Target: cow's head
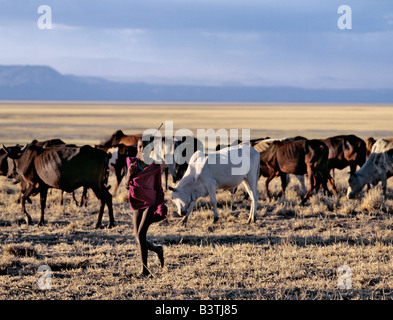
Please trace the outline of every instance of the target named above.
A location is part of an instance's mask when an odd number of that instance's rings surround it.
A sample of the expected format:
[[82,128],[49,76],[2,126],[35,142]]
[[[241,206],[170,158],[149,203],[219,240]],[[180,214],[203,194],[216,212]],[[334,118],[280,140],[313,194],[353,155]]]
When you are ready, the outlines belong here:
[[347,197],[348,199],[352,199],[361,191],[358,174],[350,172],[349,175],[348,184]]
[[358,194],[359,194],[362,189],[363,189],[364,185],[365,184],[361,183],[359,176],[355,173],[350,172],[350,176],[348,180],[348,184],[349,186],[347,192],[347,197],[348,199],[352,199]]
[[15,160],[20,158],[23,153],[27,147],[27,143],[24,147],[19,146],[19,145],[11,147],[5,147],[3,143],[2,148],[6,155],[6,158],[1,161],[7,163],[3,163],[3,166],[7,168],[7,170],[6,174],[7,178],[15,178],[17,175]]
[[187,213],[192,202],[191,195],[178,188],[174,188],[169,186],[170,187],[168,187],[171,192],[171,198],[175,204],[178,210],[178,212],[181,216],[185,216]]
[[11,147],[6,147],[3,143],[2,145],[2,150],[5,151],[5,152],[9,158],[14,159],[19,159],[23,153],[26,149],[28,145],[29,144],[24,144],[26,145],[22,147],[18,145]]

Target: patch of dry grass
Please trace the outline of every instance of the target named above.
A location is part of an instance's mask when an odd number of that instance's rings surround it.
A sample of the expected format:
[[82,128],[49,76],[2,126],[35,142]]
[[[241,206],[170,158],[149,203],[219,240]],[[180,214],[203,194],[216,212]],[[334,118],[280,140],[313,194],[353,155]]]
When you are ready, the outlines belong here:
[[[299,197],[293,192],[287,193],[286,199],[264,200],[263,178],[260,182],[261,196],[256,224],[246,224],[250,205],[244,198],[244,192],[240,188],[233,197],[227,192],[218,192],[219,222],[212,224],[212,212],[207,199],[200,199],[186,226],[182,225],[174,212],[175,206],[169,201],[170,215],[167,222],[151,226],[148,235],[153,242],[164,246],[166,265],[162,270],[155,254],[149,254],[149,268],[153,274],[152,278],[144,279],[136,278],[140,265],[132,231],[132,219],[125,191],[120,189],[114,199],[116,226],[112,229],[94,229],[98,203],[90,193],[88,208],[76,207],[69,194],[63,207],[58,204],[58,193],[54,191],[49,196],[49,205],[46,214],[47,223],[44,227],[27,226],[23,223],[19,205],[14,205],[17,188],[2,177],[0,181],[0,199],[1,204],[0,225],[3,248],[0,254],[0,299],[229,299],[362,299],[366,298],[387,299],[392,298],[393,286],[392,264],[393,244],[393,220],[386,210],[392,210],[392,202],[382,204],[385,212],[378,211],[381,203],[378,191],[364,191],[364,197],[354,200],[347,200],[343,194],[332,198],[319,193],[312,196],[309,203],[304,206],[299,206]],[[37,272],[40,265],[49,265],[52,271],[52,290],[40,290],[37,283],[40,276]],[[338,268],[343,265],[350,266],[352,273],[352,290],[338,289]],[[36,225],[38,219],[39,207],[37,196],[28,208]],[[279,190],[279,178],[271,183]],[[344,173],[338,182],[345,184],[346,177]],[[109,221],[105,212],[103,224]],[[15,192],[1,192],[4,188]]]
[[383,211],[385,201],[381,188],[376,187],[378,188],[373,188],[371,189],[364,195],[360,205],[360,209],[363,211],[366,211],[370,213],[377,213]]
[[26,256],[30,257],[38,255],[34,248],[32,248],[31,244],[19,244],[17,245],[9,245],[4,248],[4,252],[7,254],[9,254],[13,255],[17,257],[22,257]]

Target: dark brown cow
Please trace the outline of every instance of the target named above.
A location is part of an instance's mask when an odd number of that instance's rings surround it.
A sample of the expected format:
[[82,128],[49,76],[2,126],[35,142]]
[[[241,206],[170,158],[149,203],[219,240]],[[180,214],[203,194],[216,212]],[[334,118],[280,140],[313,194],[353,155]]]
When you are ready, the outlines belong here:
[[25,201],[28,196],[34,193],[40,193],[41,215],[38,225],[44,224],[44,214],[46,203],[47,192],[49,188],[54,188],[70,192],[80,187],[91,188],[101,203],[96,228],[101,226],[102,217],[105,205],[108,206],[110,222],[109,227],[114,227],[114,222],[112,204],[112,197],[106,187],[107,179],[108,163],[109,157],[104,151],[93,148],[89,146],[77,147],[60,146],[45,148],[36,145],[35,140],[18,152],[14,152],[3,145],[3,148],[7,154],[8,158],[13,159],[14,167],[13,174],[18,174],[28,185],[22,197],[22,210],[26,217],[27,224],[31,224],[31,217],[27,212],[25,206]]
[[[254,149],[255,149],[259,152],[261,157],[262,157],[262,153],[268,149],[274,141],[275,142],[293,141],[298,140],[306,140],[307,138],[300,136],[294,136],[296,137],[292,137],[280,139],[270,139],[261,140],[256,144],[254,145]],[[261,158],[260,163],[260,176],[267,178],[269,177],[271,173],[270,170]],[[307,191],[304,181],[304,176],[302,175],[295,175],[296,178],[299,182],[302,190],[301,191],[302,195],[305,195]],[[287,183],[285,184],[288,184],[290,180],[289,175],[287,175],[286,180],[287,178]]]
[[[7,153],[4,149],[0,149],[0,175],[6,176],[8,172],[8,166]],[[66,145],[64,144],[66,143],[59,139],[50,139],[52,140],[41,141],[43,142],[38,142],[34,140],[36,144],[42,147],[46,147],[56,145]],[[24,147],[18,144],[18,145],[10,147],[8,147],[9,150],[14,152],[18,152]]]
[[[7,154],[4,149],[0,149],[0,175],[6,176],[8,172],[8,165]],[[65,145],[65,142],[59,139],[51,139],[49,140],[37,142],[39,141],[34,140],[37,146],[46,147],[44,148],[60,145]],[[18,204],[20,201],[23,193],[27,187],[27,183],[19,177],[15,175],[15,183],[20,183],[21,187],[20,192],[18,196]],[[8,149],[14,152],[19,152],[23,147],[19,145],[15,145],[17,146],[8,147]],[[60,196],[60,204],[63,205],[63,191],[61,191]],[[72,196],[76,204],[78,205],[74,192],[73,192]],[[32,203],[29,197],[27,200],[30,203]]]
[[327,183],[329,175],[328,168],[328,148],[324,143],[319,140],[308,140],[304,140],[273,142],[267,150],[261,153],[261,161],[265,164],[268,171],[268,177],[265,183],[268,196],[270,198],[268,187],[271,180],[275,177],[280,176],[282,185],[282,196],[285,196],[286,180],[286,174],[302,175],[307,174],[309,179],[310,184],[309,189],[301,202],[302,205],[309,199],[314,189],[318,190],[321,185],[329,193],[327,187]]
[[350,172],[354,173],[357,166],[361,167],[364,163],[366,159],[366,143],[360,138],[354,135],[342,135],[320,140],[328,146],[329,150],[328,166],[329,170],[336,169],[342,170],[348,166],[350,167]]
[[125,135],[122,130],[117,130],[109,139],[101,144],[105,147],[112,147],[117,145],[122,144],[126,146],[136,146],[138,141],[138,140],[142,138],[142,134],[130,135]]
[[[366,143],[362,139],[354,135],[342,135],[338,136],[335,136],[320,140],[327,145],[329,149],[328,166],[329,172],[335,169],[341,170],[349,166],[351,174],[356,172],[357,166],[361,167],[365,163],[366,159],[366,152],[367,154]],[[334,186],[334,181],[331,175],[330,178],[330,183]]]

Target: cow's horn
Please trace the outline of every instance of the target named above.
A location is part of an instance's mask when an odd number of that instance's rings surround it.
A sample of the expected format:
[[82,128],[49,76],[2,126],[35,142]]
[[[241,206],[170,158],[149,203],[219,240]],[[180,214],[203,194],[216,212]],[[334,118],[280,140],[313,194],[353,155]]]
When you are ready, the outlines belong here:
[[2,144],[2,148],[6,153],[7,155],[10,151],[7,147],[6,148],[4,144]]
[[26,143],[21,150],[21,152],[25,152],[23,151],[27,148],[28,144],[29,143]]

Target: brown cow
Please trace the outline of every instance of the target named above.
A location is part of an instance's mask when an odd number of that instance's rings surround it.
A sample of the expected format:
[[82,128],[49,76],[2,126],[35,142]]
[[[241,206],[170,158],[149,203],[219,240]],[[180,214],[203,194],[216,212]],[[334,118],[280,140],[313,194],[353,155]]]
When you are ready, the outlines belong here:
[[126,146],[136,146],[138,142],[139,138],[140,140],[142,136],[142,134],[130,135],[125,135],[122,130],[117,130],[109,139],[102,143],[103,147],[112,147],[117,145],[122,144]]
[[[356,171],[357,166],[361,167],[365,163],[366,159],[366,152],[367,154],[366,143],[362,139],[354,135],[342,135],[338,136],[335,136],[320,140],[328,146],[329,150],[328,164],[328,168],[329,172],[335,169],[341,170],[349,166],[351,175]],[[334,181],[331,175],[329,179],[330,184],[334,186]]]
[[[38,146],[45,148],[61,145],[67,145],[62,140],[58,139],[49,139],[51,140],[40,141],[34,140],[33,142]],[[8,175],[8,165],[7,154],[4,149],[0,149],[0,175]],[[18,202],[19,204],[23,193],[27,188],[27,184],[24,180],[17,176],[14,176],[15,183],[20,183],[21,187],[20,192],[18,196]],[[15,145],[17,146],[8,147],[9,150],[15,153],[20,152],[23,146]],[[60,203],[62,206],[64,202],[63,197],[63,191],[61,191],[60,196]],[[73,191],[72,196],[77,206],[78,204]],[[30,203],[32,203],[30,198],[25,199]]]
[[307,174],[310,182],[309,189],[301,202],[302,205],[309,199],[314,189],[318,190],[321,185],[330,194],[327,188],[327,183],[329,175],[328,166],[328,146],[319,140],[308,140],[304,140],[273,142],[269,148],[261,153],[261,161],[268,167],[269,175],[265,183],[268,196],[270,198],[268,187],[271,180],[275,177],[280,176],[282,185],[282,196],[285,197],[286,179],[286,174],[302,175]]
[[[287,141],[302,140],[306,140],[306,138],[301,136],[297,136],[295,137],[279,139],[267,139],[259,141],[258,143],[253,146],[260,154],[261,157],[263,151],[265,151],[270,147],[272,143],[276,141],[278,142]],[[261,158],[260,165],[260,176],[262,176],[266,178],[270,176],[270,170],[265,163],[264,163]],[[298,181],[299,181],[302,191],[301,189],[301,195],[305,195],[307,191],[304,181],[304,176],[302,175],[297,175],[295,176]],[[290,181],[290,177],[291,176],[287,175],[287,181],[286,185],[288,185]]]
[[36,145],[36,141],[34,141],[17,152],[9,149],[3,145],[3,150],[7,153],[7,157],[13,160],[13,168],[8,168],[10,174],[14,175],[18,174],[28,185],[22,197],[22,210],[26,217],[26,222],[31,225],[31,216],[26,212],[25,205],[26,198],[32,194],[40,193],[41,215],[38,225],[44,224],[44,214],[46,203],[47,192],[49,188],[54,188],[70,192],[82,186],[88,188],[92,189],[101,203],[96,228],[100,227],[105,204],[108,206],[110,222],[109,227],[114,227],[114,222],[112,204],[112,197],[106,188],[109,156],[104,151],[93,148],[89,146],[75,147],[62,146],[62,145],[45,148]]
[[361,167],[364,163],[366,159],[366,143],[360,138],[354,135],[343,135],[339,136],[335,136],[320,140],[328,146],[329,150],[329,154],[328,163],[329,171],[332,169],[337,169],[341,170],[350,165],[350,170],[353,174],[355,172],[357,166]]

